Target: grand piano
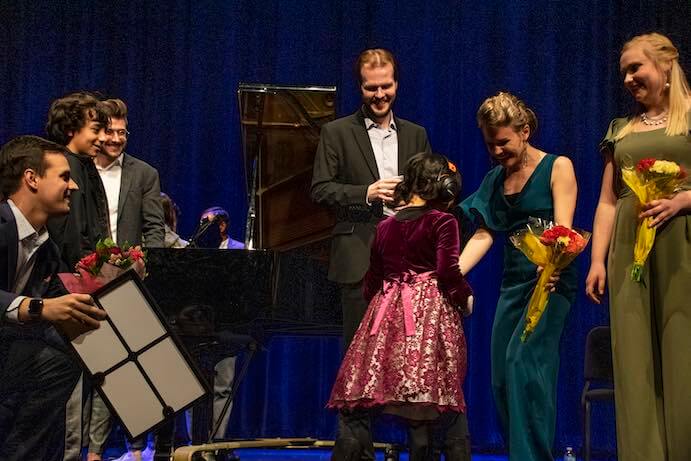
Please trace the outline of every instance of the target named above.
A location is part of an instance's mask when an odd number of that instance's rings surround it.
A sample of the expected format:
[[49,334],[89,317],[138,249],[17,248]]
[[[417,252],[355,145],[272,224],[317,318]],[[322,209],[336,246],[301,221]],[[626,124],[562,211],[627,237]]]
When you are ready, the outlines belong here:
[[[321,126],[335,117],[335,87],[302,87],[240,84],[238,96],[247,188],[248,212],[244,250],[149,248],[147,258],[148,276],[144,283],[177,333],[182,336],[190,351],[211,374],[215,357],[235,353],[233,349],[264,342],[267,336],[275,333],[340,334],[341,314],[335,285],[326,279],[329,237],[334,218],[331,212],[314,204],[309,197],[313,163]],[[210,431],[208,426],[194,431],[195,442],[202,441]]]
[[326,280],[329,237],[334,221],[333,213],[329,209],[313,204],[309,195],[314,157],[319,139],[320,126],[335,118],[335,87],[310,86],[306,87],[240,84],[238,94],[248,205],[248,213],[245,240],[247,250],[183,249],[149,249],[147,266],[150,274],[145,282],[163,311],[175,322],[181,311],[194,304],[213,307],[215,328],[245,328],[250,322],[261,321],[266,326],[281,328],[293,327],[300,331],[311,331],[321,334],[339,330],[340,316],[335,297],[335,286]]

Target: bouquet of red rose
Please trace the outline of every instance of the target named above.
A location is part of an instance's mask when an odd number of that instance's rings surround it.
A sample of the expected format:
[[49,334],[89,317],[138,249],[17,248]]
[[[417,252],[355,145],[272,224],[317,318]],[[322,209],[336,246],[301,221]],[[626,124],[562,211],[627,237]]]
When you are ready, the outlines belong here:
[[[674,162],[650,158],[646,158],[639,161],[635,167],[628,166],[622,167],[622,179],[637,197],[640,205],[667,197],[679,190],[683,184],[686,177],[686,172],[681,166]],[[653,246],[656,234],[656,228],[648,226],[653,217],[647,217],[638,221],[634,251],[634,261],[630,279],[640,282],[645,262]]]
[[547,305],[549,294],[546,286],[555,271],[563,269],[579,254],[584,250],[591,236],[590,232],[569,228],[539,219],[532,219],[526,228],[518,231],[510,236],[510,240],[516,248],[523,252],[530,261],[543,268],[530,299],[526,313],[526,323],[520,340],[524,343],[534,331]]
[[146,276],[145,263],[145,254],[140,246],[131,246],[126,244],[121,247],[117,246],[112,239],[107,238],[98,242],[95,251],[82,258],[75,266],[76,273],[63,273],[58,274],[65,287],[72,293],[92,293],[126,271],[132,269],[142,278]]

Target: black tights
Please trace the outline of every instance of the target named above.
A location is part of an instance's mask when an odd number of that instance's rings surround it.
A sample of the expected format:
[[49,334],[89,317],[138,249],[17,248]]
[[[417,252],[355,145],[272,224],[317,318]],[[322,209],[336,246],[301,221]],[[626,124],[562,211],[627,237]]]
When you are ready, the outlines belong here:
[[[470,440],[467,419],[464,413],[445,413],[436,420],[431,422],[424,422],[408,420],[408,433],[409,457],[410,461],[438,461],[442,452],[446,461],[470,461]],[[339,434],[331,456],[331,461],[350,461],[373,460],[374,456],[370,425],[371,413],[366,410],[342,411],[339,416]]]
[[409,421],[408,437],[410,461],[438,461],[442,452],[446,461],[470,461],[470,440],[466,415],[462,413],[454,413],[452,414],[444,414],[435,421],[429,422]]

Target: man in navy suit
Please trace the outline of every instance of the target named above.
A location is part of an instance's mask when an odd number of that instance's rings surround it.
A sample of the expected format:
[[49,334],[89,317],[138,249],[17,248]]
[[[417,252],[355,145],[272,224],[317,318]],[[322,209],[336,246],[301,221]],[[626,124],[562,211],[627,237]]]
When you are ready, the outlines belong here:
[[64,440],[64,414],[65,404],[80,374],[79,366],[69,353],[66,344],[55,328],[74,335],[97,328],[106,314],[94,306],[91,297],[85,294],[66,294],[56,275],[60,262],[58,248],[48,236],[46,224],[49,217],[68,214],[70,207],[70,193],[78,188],[71,178],[64,147],[35,136],[21,136],[7,143],[0,151],[0,190],[2,197],[0,204],[0,460],[61,460]]

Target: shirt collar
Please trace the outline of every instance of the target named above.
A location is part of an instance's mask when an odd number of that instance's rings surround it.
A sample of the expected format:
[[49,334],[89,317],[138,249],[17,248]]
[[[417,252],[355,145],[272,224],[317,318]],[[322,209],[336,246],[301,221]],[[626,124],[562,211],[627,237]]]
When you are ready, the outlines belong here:
[[122,165],[124,153],[123,151],[112,163],[111,162],[108,166],[104,167],[99,166],[98,163],[95,163],[97,169],[101,171],[107,171],[117,166],[121,167]]
[[[366,127],[368,131],[373,127],[379,128],[383,128],[381,126],[368,117],[365,117],[364,119]],[[397,131],[397,128],[394,116],[392,111],[391,113],[391,119],[390,123],[389,128],[395,130],[393,131]]]
[[48,240],[48,233],[45,226],[38,231],[37,232],[21,211],[11,199],[8,199],[7,201],[15,218],[18,234],[19,241],[30,240],[35,240],[38,247],[39,246]]

